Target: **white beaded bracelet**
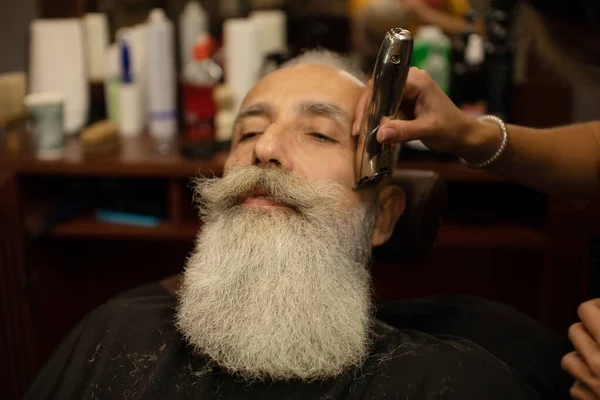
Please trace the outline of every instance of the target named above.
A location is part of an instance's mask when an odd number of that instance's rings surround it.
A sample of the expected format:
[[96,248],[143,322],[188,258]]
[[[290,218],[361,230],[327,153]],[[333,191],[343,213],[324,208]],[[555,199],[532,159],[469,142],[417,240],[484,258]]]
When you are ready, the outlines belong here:
[[507,146],[508,138],[508,131],[506,126],[503,120],[496,116],[492,115],[485,115],[478,118],[478,120],[483,121],[490,121],[496,123],[499,127],[501,131],[502,135],[502,140],[500,146],[496,152],[487,160],[480,163],[470,163],[465,160],[461,157],[460,159],[466,166],[472,169],[482,169],[490,165],[496,161],[504,151]]

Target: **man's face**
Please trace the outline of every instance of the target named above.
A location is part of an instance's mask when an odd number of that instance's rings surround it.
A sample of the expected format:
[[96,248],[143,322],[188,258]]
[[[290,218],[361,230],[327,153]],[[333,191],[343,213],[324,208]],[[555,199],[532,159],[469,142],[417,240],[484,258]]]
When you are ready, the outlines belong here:
[[[363,84],[347,73],[328,66],[313,64],[304,64],[278,70],[260,81],[249,93],[242,105],[235,125],[231,153],[225,165],[225,173],[238,166],[278,164],[286,171],[302,180],[310,182],[325,180],[334,181],[351,190],[355,182],[356,156],[356,139],[351,137],[354,108],[364,88]],[[352,191],[352,195],[357,201],[360,196]]]
[[199,353],[207,356],[228,371],[238,373],[248,379],[318,379],[336,376],[348,368],[359,365],[368,355],[372,317],[368,263],[372,242],[381,226],[377,216],[386,214],[368,191],[360,192],[352,190],[355,180],[356,142],[350,135],[353,112],[364,86],[346,74],[329,66],[301,65],[278,70],[259,82],[248,95],[241,108],[235,130],[231,154],[227,161],[223,178],[198,180],[196,188],[204,225],[198,236],[196,247],[187,261],[176,324],[187,340]]

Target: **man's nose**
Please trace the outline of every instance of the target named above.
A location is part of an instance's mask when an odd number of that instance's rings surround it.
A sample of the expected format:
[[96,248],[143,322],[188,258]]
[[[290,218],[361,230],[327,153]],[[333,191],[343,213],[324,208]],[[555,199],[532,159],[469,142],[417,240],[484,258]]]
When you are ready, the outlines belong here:
[[270,126],[267,130],[260,135],[254,146],[254,165],[266,166],[269,164],[275,164],[282,167],[286,170],[289,170],[290,165],[286,155],[286,148],[284,147],[285,137],[284,133],[275,126]]

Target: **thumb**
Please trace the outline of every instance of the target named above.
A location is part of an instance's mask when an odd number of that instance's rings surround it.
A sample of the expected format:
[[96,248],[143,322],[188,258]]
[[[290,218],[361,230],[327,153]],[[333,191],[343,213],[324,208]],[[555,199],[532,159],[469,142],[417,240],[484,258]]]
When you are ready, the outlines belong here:
[[417,119],[413,120],[393,120],[387,121],[380,126],[377,133],[377,140],[381,143],[401,143],[422,138],[428,134],[425,127],[420,120]]

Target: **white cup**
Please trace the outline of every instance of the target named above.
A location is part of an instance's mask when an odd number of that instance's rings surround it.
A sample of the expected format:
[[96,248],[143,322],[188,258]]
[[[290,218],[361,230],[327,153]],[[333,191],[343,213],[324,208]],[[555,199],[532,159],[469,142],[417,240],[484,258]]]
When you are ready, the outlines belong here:
[[64,137],[63,121],[64,115],[64,97],[61,93],[53,92],[46,92],[44,93],[34,93],[26,96],[24,101],[30,115],[31,127],[33,134],[36,153],[39,158],[49,160],[61,158],[63,154],[65,142]]

